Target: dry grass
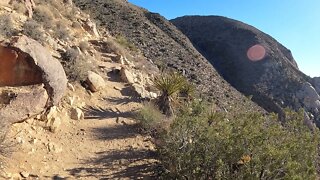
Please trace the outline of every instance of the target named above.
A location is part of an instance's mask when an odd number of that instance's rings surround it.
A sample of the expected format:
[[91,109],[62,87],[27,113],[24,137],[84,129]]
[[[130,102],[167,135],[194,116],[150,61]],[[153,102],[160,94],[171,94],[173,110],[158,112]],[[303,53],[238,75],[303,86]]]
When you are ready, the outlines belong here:
[[42,44],[44,44],[45,40],[44,33],[44,31],[41,25],[37,22],[31,19],[25,22],[23,26],[23,33],[28,36],[36,40]]
[[63,55],[63,59],[62,63],[64,67],[64,69],[70,81],[80,81],[85,80],[85,79],[87,76],[87,72],[94,69],[94,68],[91,62],[92,62],[92,57],[88,55],[79,54],[81,53],[77,50],[73,48],[69,48]]
[[33,19],[38,22],[42,24],[45,28],[52,28],[53,26],[54,16],[52,12],[49,8],[49,7],[44,5],[40,5],[35,8],[34,9],[34,14]]
[[2,165],[3,164],[6,157],[10,156],[11,152],[12,154],[13,149],[13,145],[12,143],[8,141],[7,136],[7,131],[8,127],[3,124],[0,124],[0,165]]
[[1,14],[0,17],[0,36],[2,36],[6,38],[8,38],[16,34],[17,32],[17,31],[14,26],[14,22],[12,16],[7,14]]

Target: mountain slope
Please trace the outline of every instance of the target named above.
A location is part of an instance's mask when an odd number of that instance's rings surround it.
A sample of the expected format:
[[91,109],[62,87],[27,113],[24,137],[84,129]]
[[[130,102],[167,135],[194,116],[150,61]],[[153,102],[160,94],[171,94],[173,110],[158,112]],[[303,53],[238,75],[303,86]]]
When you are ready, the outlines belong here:
[[234,89],[225,81],[221,77],[212,66],[193,46],[189,40],[168,21],[158,14],[152,13],[146,10],[133,5],[123,0],[111,0],[107,1],[101,0],[90,1],[86,0],[75,0],[74,3],[83,10],[90,14],[92,18],[99,22],[101,29],[105,28],[114,35],[121,35],[125,37],[141,50],[146,57],[151,61],[182,72],[189,80],[196,84],[197,88],[216,103],[219,108],[224,109],[243,109],[241,110],[259,109],[258,107]]
[[[299,97],[299,93],[303,87],[310,86],[311,79],[299,70],[297,65],[290,51],[270,36],[247,24],[227,18],[218,16],[187,16],[171,20],[191,41],[194,45],[211,63],[228,82],[238,90],[246,95],[253,95],[253,100],[269,111],[277,112],[281,112],[281,107],[289,107],[295,109],[307,106],[304,100],[308,95],[305,94]],[[314,107],[305,109],[313,111]],[[312,100],[317,101],[317,99]]]

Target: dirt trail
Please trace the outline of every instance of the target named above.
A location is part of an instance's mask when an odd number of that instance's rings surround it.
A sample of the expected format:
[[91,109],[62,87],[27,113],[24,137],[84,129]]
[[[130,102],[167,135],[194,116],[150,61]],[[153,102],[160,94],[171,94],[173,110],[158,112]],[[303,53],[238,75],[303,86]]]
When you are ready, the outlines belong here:
[[[4,174],[14,177],[19,175],[22,171],[30,175],[27,179],[129,179],[152,178],[152,173],[157,163],[155,159],[155,149],[148,136],[141,135],[136,123],[132,118],[132,112],[141,106],[130,94],[127,87],[115,77],[109,76],[105,90],[91,96],[87,94],[82,87],[76,85],[76,92],[72,93],[86,100],[85,101],[86,105],[83,109],[85,113],[85,119],[79,121],[71,120],[63,108],[59,114],[65,114],[62,119],[62,124],[56,133],[52,133],[39,126],[37,121],[30,121],[23,123],[14,125],[9,134],[17,144],[15,147],[16,150],[11,158],[7,160],[7,166],[5,167]],[[110,63],[107,67],[111,68]]]

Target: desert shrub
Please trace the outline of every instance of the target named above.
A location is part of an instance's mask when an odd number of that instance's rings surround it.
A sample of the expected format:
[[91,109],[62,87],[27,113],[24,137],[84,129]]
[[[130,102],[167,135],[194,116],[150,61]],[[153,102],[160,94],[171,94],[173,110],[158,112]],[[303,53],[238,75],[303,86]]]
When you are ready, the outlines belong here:
[[71,26],[76,29],[81,29],[82,27],[82,26],[79,22],[75,21],[71,23],[73,24]]
[[86,41],[83,41],[79,43],[79,48],[82,50],[80,51],[84,51],[83,52],[88,50],[90,48],[90,44]]
[[138,50],[136,46],[132,43],[127,40],[124,36],[118,35],[116,37],[116,42],[120,44],[122,46],[131,50],[132,51],[137,52]]
[[125,55],[125,51],[123,46],[122,46],[118,43],[112,39],[110,37],[106,42],[104,51],[108,52],[109,53],[114,53],[122,55]]
[[172,102],[175,97],[176,94],[178,93],[186,86],[187,82],[185,78],[181,75],[173,72],[174,73],[163,74],[157,77],[153,80],[154,85],[161,93],[162,94],[158,97],[158,101],[157,104],[162,112],[168,116],[172,116],[173,115],[173,111]]
[[37,22],[31,19],[25,22],[23,26],[23,30],[22,32],[26,35],[38,41],[43,44],[45,42],[44,31],[41,25]]
[[170,122],[169,121],[165,116],[161,113],[156,105],[151,102],[148,102],[144,103],[142,108],[138,111],[136,115],[136,119],[139,120],[140,123],[142,127],[145,132],[151,134],[151,135],[155,135],[162,132],[162,131],[166,130]]
[[15,35],[17,32],[16,28],[15,30],[13,19],[11,15],[5,14],[1,14],[0,17],[0,35],[6,38],[10,38],[10,37]]
[[81,54],[80,53],[77,49],[72,48],[68,48],[66,52],[62,54],[63,59],[62,63],[64,67],[64,69],[70,81],[78,81],[85,80],[85,79],[87,76],[88,71],[92,70],[94,68],[91,62],[92,57]]
[[67,7],[69,8],[64,8],[64,10],[62,12],[65,17],[70,20],[72,20],[76,19],[75,15],[79,12],[78,11],[76,8],[72,7]]
[[27,10],[24,4],[20,2],[15,1],[11,3],[13,4],[12,5],[13,9],[19,13],[26,14],[27,12]]
[[38,22],[42,24],[45,28],[49,28],[53,27],[54,16],[52,12],[48,7],[48,6],[43,5],[39,5],[34,8],[34,12],[33,19]]
[[161,160],[166,170],[164,177],[170,179],[316,179],[316,171],[317,147],[318,146],[319,134],[318,130],[312,131],[305,126],[303,122],[303,113],[288,112],[286,122],[282,126],[278,123],[277,118],[273,115],[267,116],[257,113],[249,113],[236,115],[233,119],[228,119],[223,115],[214,113],[208,114],[203,111],[200,113],[193,113],[190,108],[186,111],[181,111],[172,124],[167,134],[161,138],[164,142],[159,151]]
[[57,38],[62,40],[67,41],[72,40],[73,36],[72,38],[71,32],[67,25],[66,26],[66,22],[61,21],[57,21],[55,24],[53,36]]

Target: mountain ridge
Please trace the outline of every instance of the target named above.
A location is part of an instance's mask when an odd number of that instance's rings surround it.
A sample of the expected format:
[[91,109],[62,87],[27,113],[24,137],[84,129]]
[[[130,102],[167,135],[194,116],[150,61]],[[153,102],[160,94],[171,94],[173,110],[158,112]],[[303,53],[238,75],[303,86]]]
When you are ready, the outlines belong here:
[[[269,35],[246,23],[221,16],[183,16],[170,21],[176,26],[188,37],[199,52],[204,55],[225,79],[238,90],[248,96],[253,94],[253,100],[261,106],[270,111],[280,113],[279,107],[283,108],[288,107],[297,110],[300,108],[304,108],[308,111],[318,116],[318,105],[310,106],[306,100],[309,95],[298,96],[299,92],[307,86],[311,88],[313,80],[298,69],[298,66],[290,51],[275,39]],[[248,56],[251,48],[256,46],[260,47],[264,50],[263,58],[258,60],[253,60]],[[318,98],[311,101],[317,102]]]

